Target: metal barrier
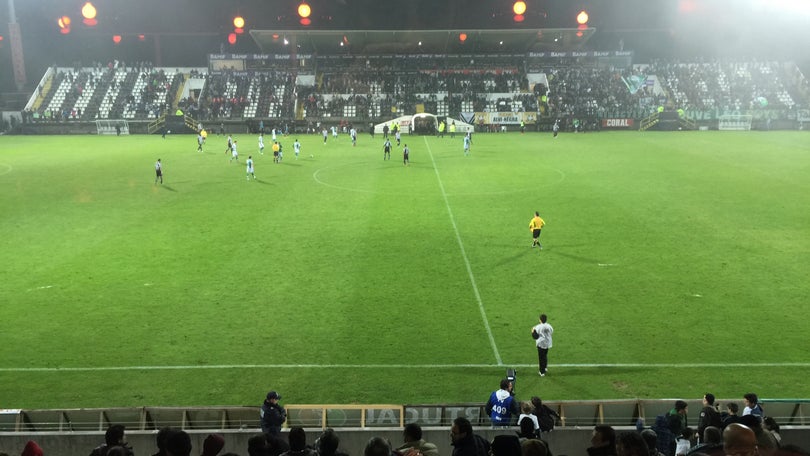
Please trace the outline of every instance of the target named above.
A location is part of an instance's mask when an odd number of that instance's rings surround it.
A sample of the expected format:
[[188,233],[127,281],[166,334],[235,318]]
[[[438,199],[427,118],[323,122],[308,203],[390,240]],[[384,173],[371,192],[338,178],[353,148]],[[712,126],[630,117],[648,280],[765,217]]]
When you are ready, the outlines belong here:
[[[132,431],[149,431],[169,427],[191,430],[259,430],[259,406],[237,406],[233,407],[156,407],[38,410],[9,409],[0,411],[0,432],[24,433],[47,432],[103,431],[113,424],[122,424]],[[489,426],[483,403],[400,405],[392,404],[317,404],[311,405],[285,404],[289,416],[285,427],[299,426],[307,428],[366,428],[403,427],[405,423],[415,422],[423,426],[450,426],[456,417],[462,416],[479,426]],[[608,424],[612,426],[634,426],[640,418],[649,426],[657,415],[667,413],[674,405],[675,399],[635,400],[574,401],[545,401],[546,405],[557,411],[560,416],[557,426],[574,428],[591,427],[597,424]],[[760,401],[767,416],[772,417],[781,425],[794,426],[810,426],[810,399],[765,399]],[[703,406],[701,400],[688,400],[690,415],[695,418]],[[729,402],[741,404],[741,400],[721,400],[716,401],[722,406]]]

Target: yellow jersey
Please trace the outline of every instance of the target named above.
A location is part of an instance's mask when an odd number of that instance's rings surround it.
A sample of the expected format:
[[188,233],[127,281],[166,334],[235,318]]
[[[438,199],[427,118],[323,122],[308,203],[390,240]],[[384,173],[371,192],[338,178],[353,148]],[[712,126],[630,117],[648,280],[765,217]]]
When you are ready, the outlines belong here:
[[544,220],[540,217],[536,216],[531,219],[529,227],[531,232],[532,231],[536,229],[542,229],[542,228],[545,224]]

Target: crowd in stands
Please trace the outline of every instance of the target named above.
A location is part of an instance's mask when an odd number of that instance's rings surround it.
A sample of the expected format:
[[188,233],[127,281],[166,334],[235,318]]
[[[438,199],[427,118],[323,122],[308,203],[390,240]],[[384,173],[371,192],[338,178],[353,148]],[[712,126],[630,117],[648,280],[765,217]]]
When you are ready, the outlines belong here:
[[769,105],[783,109],[789,112],[796,108],[796,103],[785,86],[781,65],[776,62],[724,62],[715,61],[704,63],[680,63],[654,62],[650,68],[651,72],[659,76],[671,92],[674,102],[683,109],[720,109],[730,111],[736,111],[763,108]]
[[[807,108],[810,91],[807,80],[795,67],[773,62],[707,62],[689,63],[657,61],[650,64],[624,68],[589,65],[534,65],[532,71],[543,73],[548,83],[529,86],[526,64],[516,58],[506,57],[501,59],[400,59],[344,60],[324,59],[316,70],[307,70],[310,78],[300,79],[296,69],[280,68],[257,72],[219,71],[212,73],[194,69],[188,77],[205,79],[203,89],[179,101],[177,107],[201,120],[256,118],[352,118],[356,120],[374,120],[393,112],[409,113],[423,111],[454,117],[467,112],[539,112],[543,117],[569,119],[642,118],[654,113],[659,106],[675,109],[721,112],[768,110],[773,119],[795,118],[796,109]],[[23,113],[23,121],[113,118],[124,111],[133,111],[136,118],[154,118],[171,108],[184,80],[183,76],[142,62],[128,68],[123,62],[112,62],[105,67],[98,63],[90,67],[56,71],[49,91],[36,111]],[[67,95],[55,105],[50,101],[56,85],[67,87]],[[77,101],[89,90],[98,92],[84,108]],[[109,112],[99,114],[98,104],[105,102],[113,106]],[[135,79],[144,80],[145,84],[137,85]]]
[[[725,403],[722,411],[713,394],[707,393],[695,427],[688,426],[688,403],[678,399],[670,411],[657,417],[654,425],[646,428],[640,419],[635,430],[618,433],[611,425],[599,424],[593,428],[587,452],[588,456],[806,456],[810,455],[805,449],[791,444],[783,444],[779,427],[773,418],[767,416],[755,393],[748,393],[743,396],[744,409],[741,413],[736,402]],[[471,422],[465,417],[455,417],[450,430],[451,456],[553,456],[554,450],[544,437],[561,417],[535,397],[529,402],[518,403],[512,391],[511,383],[508,379],[501,382],[501,388],[492,395],[486,409],[491,415],[493,429],[501,432],[490,441],[475,433]],[[281,396],[271,390],[262,407],[261,419],[263,432],[248,439],[246,454],[250,456],[350,456],[340,445],[340,438],[333,429],[326,429],[311,443],[307,443],[307,432],[300,426],[291,427],[285,439],[280,426],[286,419],[286,411],[279,403]],[[140,453],[158,456],[189,456],[193,454],[216,456],[225,448],[225,437],[217,434],[208,435],[201,448],[194,449],[189,435],[183,430],[166,427],[157,432],[155,445],[157,452],[139,449]],[[371,437],[363,450],[363,456],[441,456],[438,446],[424,440],[422,428],[417,423],[409,423],[403,428],[402,443],[395,445],[382,437]],[[135,451],[127,442],[124,426],[116,424],[109,427],[105,434],[105,442],[89,452],[90,456],[134,456]],[[33,441],[29,441],[22,453],[23,456],[42,456],[46,453]],[[235,452],[223,456],[237,456]]]

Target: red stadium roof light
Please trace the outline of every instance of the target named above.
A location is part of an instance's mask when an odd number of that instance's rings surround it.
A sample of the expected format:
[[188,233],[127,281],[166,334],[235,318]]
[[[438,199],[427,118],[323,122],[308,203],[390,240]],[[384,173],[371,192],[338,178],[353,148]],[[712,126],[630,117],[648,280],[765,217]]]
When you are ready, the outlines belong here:
[[238,35],[240,35],[244,33],[244,29],[242,28],[237,28],[233,31]]
[[461,42],[465,42],[467,38],[467,34],[465,33],[460,33],[459,35],[459,39]]
[[523,22],[525,18],[523,15],[515,15],[513,18],[514,22]]
[[234,33],[230,33],[228,36],[228,43],[232,45],[235,45],[237,40],[237,35]]
[[122,36],[120,35],[113,35],[112,39],[115,44],[119,44],[122,40]]
[[143,34],[139,34],[138,37],[139,41],[145,41],[145,35]]
[[300,24],[307,26],[311,24],[311,20],[309,18],[305,17],[300,19]]

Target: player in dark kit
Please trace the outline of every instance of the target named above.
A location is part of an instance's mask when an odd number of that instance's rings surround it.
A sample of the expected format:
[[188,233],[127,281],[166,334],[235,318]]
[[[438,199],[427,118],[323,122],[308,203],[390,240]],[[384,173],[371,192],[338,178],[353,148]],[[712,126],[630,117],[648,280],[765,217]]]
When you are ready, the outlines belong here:
[[409,149],[407,145],[408,144],[405,144],[403,150],[403,159],[404,165],[408,166],[409,164]]

